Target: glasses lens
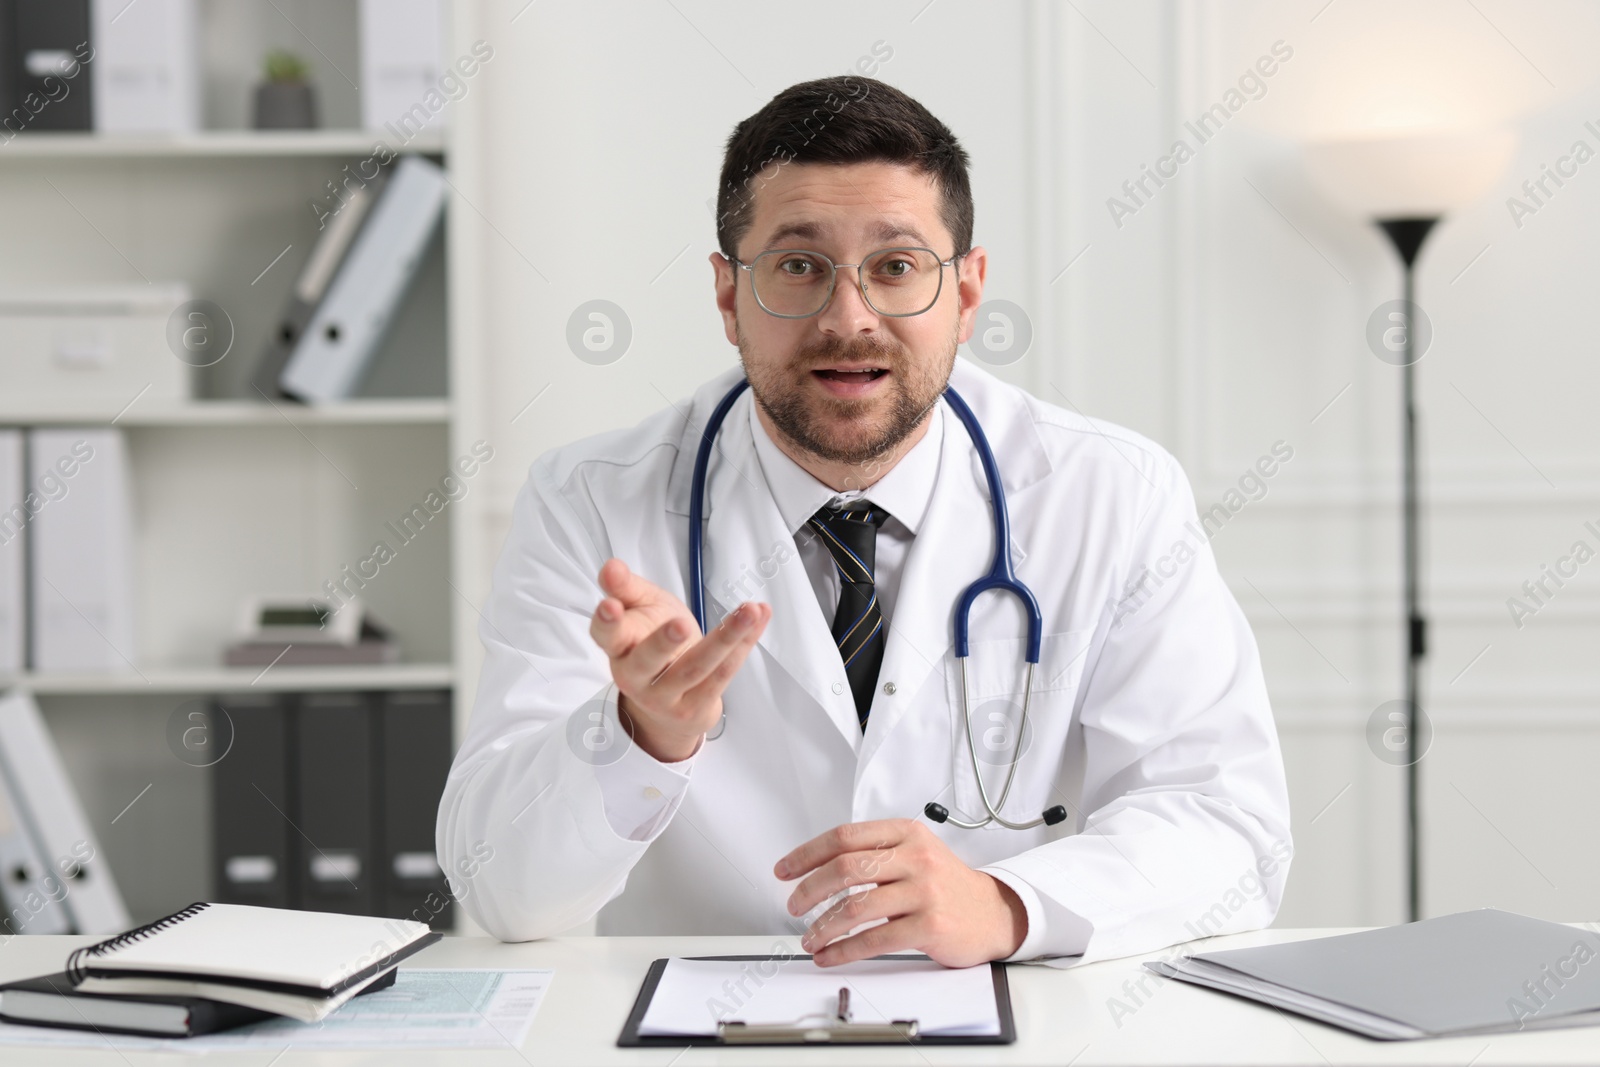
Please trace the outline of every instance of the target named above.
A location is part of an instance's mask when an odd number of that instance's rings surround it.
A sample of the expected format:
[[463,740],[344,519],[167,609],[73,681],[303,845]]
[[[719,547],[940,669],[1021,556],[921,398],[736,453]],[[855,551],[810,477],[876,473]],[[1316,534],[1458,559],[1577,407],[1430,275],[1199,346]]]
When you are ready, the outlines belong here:
[[937,299],[941,285],[941,265],[936,255],[927,249],[901,248],[883,250],[867,258],[861,265],[861,275],[869,302],[880,313],[890,315],[911,315],[926,311]]
[[834,274],[833,265],[819,255],[801,251],[777,251],[760,254],[753,263],[751,274],[755,292],[763,306],[770,312],[781,315],[806,316],[818,312],[827,301]]

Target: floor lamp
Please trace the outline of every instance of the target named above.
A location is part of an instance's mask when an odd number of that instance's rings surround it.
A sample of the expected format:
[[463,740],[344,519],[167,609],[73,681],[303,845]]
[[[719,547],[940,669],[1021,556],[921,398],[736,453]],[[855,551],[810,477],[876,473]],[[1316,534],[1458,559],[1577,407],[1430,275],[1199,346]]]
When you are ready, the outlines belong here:
[[1415,264],[1424,242],[1444,215],[1477,199],[1495,183],[1513,153],[1514,140],[1508,132],[1374,138],[1318,142],[1306,146],[1306,164],[1315,184],[1352,214],[1381,228],[1401,261],[1403,279],[1402,318],[1403,348],[1397,360],[1401,370],[1402,415],[1401,496],[1403,615],[1402,655],[1404,660],[1405,884],[1407,922],[1421,919],[1421,831],[1419,785],[1420,752],[1416,750],[1422,662],[1427,652],[1427,624],[1420,597],[1420,547],[1415,363],[1427,353],[1416,350],[1418,336],[1415,294]]

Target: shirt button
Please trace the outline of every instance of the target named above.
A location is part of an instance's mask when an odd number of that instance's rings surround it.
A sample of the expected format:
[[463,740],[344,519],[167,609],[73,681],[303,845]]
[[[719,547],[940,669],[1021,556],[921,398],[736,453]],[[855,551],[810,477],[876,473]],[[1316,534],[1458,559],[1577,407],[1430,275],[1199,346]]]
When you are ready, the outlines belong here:
[[884,694],[891,696],[895,694],[897,690],[896,684],[891,681],[885,683],[883,687]]
[[643,794],[646,799],[653,800],[661,799],[662,794],[660,790],[653,786],[648,786],[643,790]]
[[843,688],[842,683],[835,682],[832,686],[832,692],[836,695],[842,694]]

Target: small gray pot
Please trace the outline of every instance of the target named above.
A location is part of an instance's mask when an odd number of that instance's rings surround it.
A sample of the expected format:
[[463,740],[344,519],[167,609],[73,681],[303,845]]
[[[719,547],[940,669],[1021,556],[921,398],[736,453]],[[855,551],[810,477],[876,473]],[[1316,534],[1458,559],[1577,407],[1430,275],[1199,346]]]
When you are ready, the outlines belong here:
[[259,129],[308,129],[317,127],[316,99],[313,87],[309,83],[295,82],[266,82],[256,86],[254,97],[253,127]]

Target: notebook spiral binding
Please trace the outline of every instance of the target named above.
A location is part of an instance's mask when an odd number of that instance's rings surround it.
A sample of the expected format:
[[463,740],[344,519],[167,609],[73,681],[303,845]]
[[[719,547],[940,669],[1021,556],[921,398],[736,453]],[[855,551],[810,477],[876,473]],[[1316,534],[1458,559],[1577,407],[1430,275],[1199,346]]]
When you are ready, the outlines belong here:
[[126,931],[112,938],[76,950],[69,956],[66,967],[66,974],[74,985],[80,984],[87,974],[87,957],[102,955],[143,939],[170,927],[206,909],[209,905],[205,902],[196,902],[172,914]]

